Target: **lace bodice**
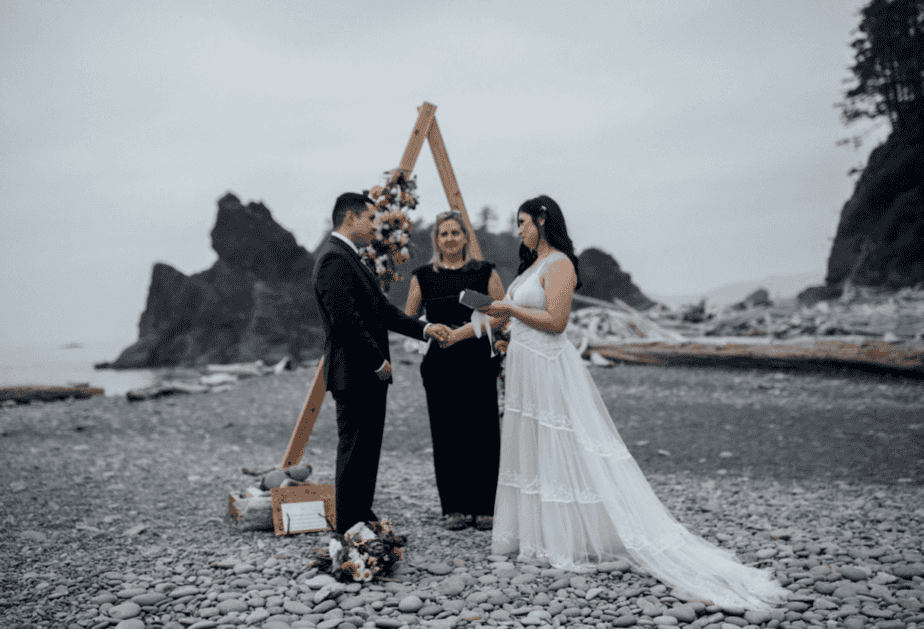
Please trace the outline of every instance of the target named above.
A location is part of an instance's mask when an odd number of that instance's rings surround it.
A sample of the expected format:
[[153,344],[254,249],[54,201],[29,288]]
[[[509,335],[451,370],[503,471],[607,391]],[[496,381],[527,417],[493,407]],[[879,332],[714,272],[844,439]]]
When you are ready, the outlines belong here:
[[[540,263],[516,278],[509,288],[504,300],[521,307],[545,310],[547,306],[545,291],[541,283],[541,278],[550,262],[567,256],[559,251],[548,256]],[[511,343],[519,343],[547,358],[554,359],[569,342],[565,334],[552,334],[538,330],[516,318],[512,318],[510,326]]]

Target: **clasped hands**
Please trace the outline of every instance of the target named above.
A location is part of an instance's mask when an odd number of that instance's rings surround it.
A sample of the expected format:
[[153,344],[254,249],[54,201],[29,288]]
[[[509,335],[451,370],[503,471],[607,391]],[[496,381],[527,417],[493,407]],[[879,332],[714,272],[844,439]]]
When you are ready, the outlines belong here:
[[[452,331],[449,327],[443,324],[433,324],[427,326],[425,335],[437,340],[441,344],[449,339]],[[382,368],[375,373],[381,381],[387,381],[391,374],[392,368],[390,362],[386,360]]]
[[441,343],[447,340],[451,336],[452,329],[445,325],[436,323],[438,324],[432,324],[427,327],[426,335],[436,340]]
[[[497,300],[486,306],[477,309],[480,313],[502,320],[505,326],[510,316],[510,311],[511,305],[504,301]],[[463,329],[463,327],[455,330],[449,328],[449,335],[444,339],[438,339],[441,348],[447,348],[459,341],[471,335]]]

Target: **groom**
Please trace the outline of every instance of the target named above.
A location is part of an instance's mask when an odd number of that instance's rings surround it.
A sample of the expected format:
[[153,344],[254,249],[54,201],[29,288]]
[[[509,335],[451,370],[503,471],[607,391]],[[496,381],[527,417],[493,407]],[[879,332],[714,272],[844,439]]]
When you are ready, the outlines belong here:
[[338,434],[335,486],[337,531],[343,533],[358,521],[378,521],[371,509],[383,436],[388,385],[392,382],[388,335],[388,329],[419,340],[428,335],[438,340],[448,339],[449,329],[439,324],[427,324],[407,316],[392,304],[379,288],[373,273],[360,259],[358,248],[370,244],[375,234],[374,207],[363,194],[345,193],[337,198],[332,214],[333,232],[319,255],[314,271],[313,283],[326,334],[324,361],[324,374],[327,390],[331,391],[336,403]]

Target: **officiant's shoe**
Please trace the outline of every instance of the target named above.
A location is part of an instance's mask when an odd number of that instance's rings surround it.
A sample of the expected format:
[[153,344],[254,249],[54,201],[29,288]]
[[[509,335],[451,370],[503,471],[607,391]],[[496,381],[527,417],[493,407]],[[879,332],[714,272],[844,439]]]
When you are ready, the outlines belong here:
[[475,528],[483,531],[492,530],[493,526],[493,516],[480,515],[475,518]]
[[470,517],[460,513],[453,513],[447,515],[443,525],[445,529],[455,531],[464,529],[469,526],[471,519]]

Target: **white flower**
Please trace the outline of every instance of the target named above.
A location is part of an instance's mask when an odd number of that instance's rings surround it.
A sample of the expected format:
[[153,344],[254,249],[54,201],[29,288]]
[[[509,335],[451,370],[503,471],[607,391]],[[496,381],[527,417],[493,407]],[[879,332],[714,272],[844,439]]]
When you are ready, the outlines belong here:
[[347,530],[344,534],[344,536],[348,536],[359,532],[366,524],[362,521],[358,521]]
[[405,255],[409,255],[409,250],[405,245],[400,251],[401,254]]
[[340,541],[336,539],[331,539],[329,547],[329,553],[332,559],[342,550],[342,545]]

